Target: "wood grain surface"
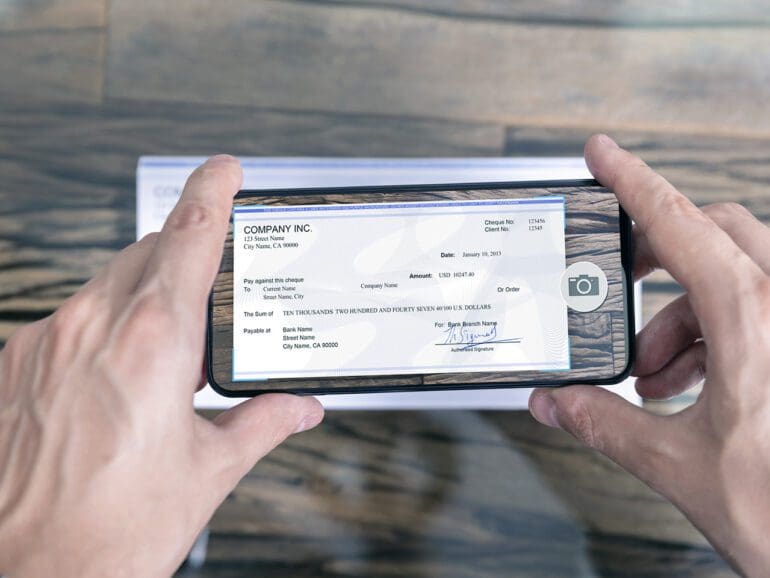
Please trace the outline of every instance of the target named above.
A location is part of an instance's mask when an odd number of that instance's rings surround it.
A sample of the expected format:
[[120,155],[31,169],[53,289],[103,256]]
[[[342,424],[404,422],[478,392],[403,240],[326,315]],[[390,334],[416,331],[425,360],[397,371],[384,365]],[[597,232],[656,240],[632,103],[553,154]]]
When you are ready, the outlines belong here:
[[4,104],[14,98],[22,100],[97,102],[101,100],[104,76],[104,57],[106,22],[106,6],[104,0],[37,0],[33,1],[9,0],[0,4],[0,97]]
[[[64,0],[12,0],[0,4],[0,342],[22,324],[49,314],[133,237],[135,163],[140,154],[194,154],[388,156],[579,155],[589,133],[603,129],[640,154],[698,204],[736,200],[770,224],[770,132],[768,128],[768,15],[765,1],[675,0],[666,3],[547,0],[543,2],[370,0],[154,3],[138,1]],[[524,412],[332,412],[318,429],[294,438],[256,466],[212,518],[208,564],[179,572],[188,576],[674,576],[711,577],[734,576],[699,534],[669,503],[609,462],[560,433],[538,426]],[[647,319],[682,290],[665,273],[655,273],[645,285],[644,310]],[[678,405],[654,404],[663,413]]]
[[[631,125],[648,128],[770,134],[770,121],[765,104],[770,96],[770,30],[765,12],[751,27],[730,22],[724,26],[653,26],[616,28],[607,26],[565,26],[489,18],[464,19],[449,9],[437,15],[421,9],[421,2],[388,3],[267,1],[232,1],[211,10],[210,0],[192,0],[181,14],[151,0],[116,0],[112,2],[106,92],[109,97],[227,103],[299,110],[328,110],[390,115],[462,118],[509,124],[533,120],[554,125]],[[759,11],[758,4],[744,13],[744,22]],[[604,4],[609,23],[616,9]],[[193,53],[196,74],[189,73]]]
[[5,0],[0,6],[0,31],[27,31],[58,30],[81,31],[92,28],[104,29],[106,25],[106,3],[102,0]]
[[225,502],[211,524],[210,565],[203,575],[336,576],[676,576],[699,577],[733,576],[680,515],[664,501],[608,461],[586,451],[562,433],[544,429],[520,412],[458,412],[397,412],[343,412],[333,412],[316,432],[294,438],[266,458]]
[[[603,0],[584,0],[580,2],[569,0],[544,0],[536,3],[501,0],[446,2],[442,0],[322,0],[316,3],[347,6],[367,6],[440,17],[455,18],[465,21],[482,20],[500,24],[511,22],[569,27],[580,26],[610,27],[614,28],[639,27],[655,28],[660,27],[759,27],[770,24],[770,15],[763,0],[744,0],[738,3],[721,0],[705,0],[698,3],[697,10],[693,10],[693,3],[689,0],[674,0],[664,3],[652,3],[641,0],[619,0],[609,3]],[[292,0],[301,3],[305,0]]]

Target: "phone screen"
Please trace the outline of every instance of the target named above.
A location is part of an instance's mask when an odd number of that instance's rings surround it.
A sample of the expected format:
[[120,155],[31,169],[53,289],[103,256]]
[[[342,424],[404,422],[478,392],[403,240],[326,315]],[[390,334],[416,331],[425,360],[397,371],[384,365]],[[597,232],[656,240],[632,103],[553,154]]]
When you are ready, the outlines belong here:
[[611,192],[592,181],[570,182],[424,186],[240,192],[236,197],[221,266],[213,288],[209,319],[209,377],[213,386],[225,395],[252,395],[263,392],[336,393],[615,382],[630,369],[633,310],[630,265],[630,223]]

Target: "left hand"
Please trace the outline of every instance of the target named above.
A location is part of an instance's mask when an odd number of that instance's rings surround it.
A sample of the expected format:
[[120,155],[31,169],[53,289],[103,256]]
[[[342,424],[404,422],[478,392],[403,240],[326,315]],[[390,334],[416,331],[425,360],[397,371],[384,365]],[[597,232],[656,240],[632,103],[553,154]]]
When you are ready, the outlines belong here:
[[241,166],[230,156],[209,159],[192,174],[179,201],[160,234],[151,234],[118,254],[109,265],[50,317],[17,330],[0,355],[0,574],[12,577],[169,576],[175,571],[218,505],[257,461],[290,435],[316,426],[324,415],[318,400],[282,394],[258,396],[221,414],[211,423],[193,411],[193,394],[201,382],[208,297],[219,265],[234,194],[241,186]]

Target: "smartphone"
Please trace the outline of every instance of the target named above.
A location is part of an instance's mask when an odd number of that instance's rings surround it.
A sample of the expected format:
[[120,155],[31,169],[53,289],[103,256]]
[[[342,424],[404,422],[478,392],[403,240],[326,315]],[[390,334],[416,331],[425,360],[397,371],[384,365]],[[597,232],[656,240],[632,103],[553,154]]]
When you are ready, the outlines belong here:
[[272,392],[303,394],[359,393],[617,383],[629,374],[633,359],[634,319],[631,222],[613,194],[594,180],[244,191],[236,195],[221,265],[212,290],[208,320],[207,366],[210,385],[222,395],[236,397]]

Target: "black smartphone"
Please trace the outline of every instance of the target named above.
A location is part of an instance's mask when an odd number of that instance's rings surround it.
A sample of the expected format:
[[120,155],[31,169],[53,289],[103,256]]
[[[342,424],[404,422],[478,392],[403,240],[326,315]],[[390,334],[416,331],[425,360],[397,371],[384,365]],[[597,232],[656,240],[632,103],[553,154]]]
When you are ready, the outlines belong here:
[[551,386],[575,383],[613,384],[629,374],[633,358],[634,318],[631,223],[612,193],[594,180],[244,191],[235,196],[231,224],[210,300],[207,355],[209,383],[224,396],[251,396],[268,392],[315,394]]

